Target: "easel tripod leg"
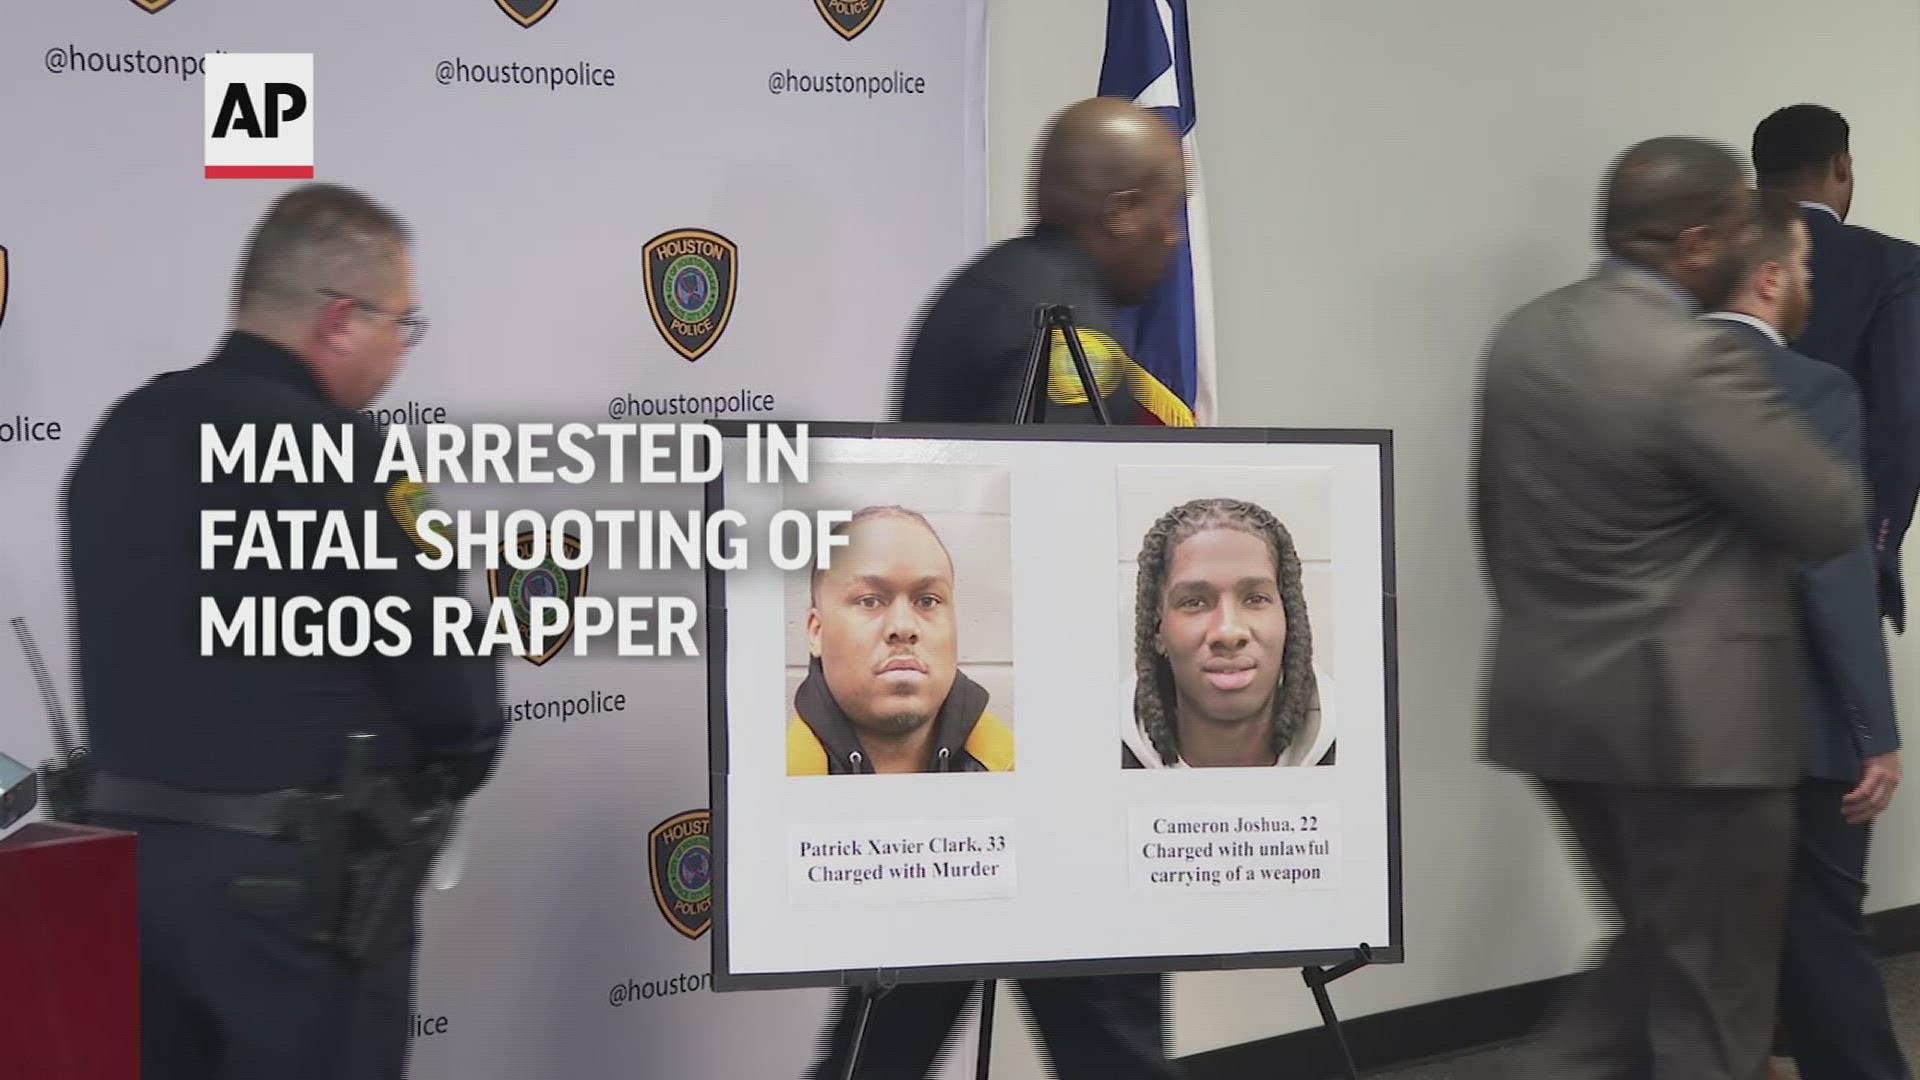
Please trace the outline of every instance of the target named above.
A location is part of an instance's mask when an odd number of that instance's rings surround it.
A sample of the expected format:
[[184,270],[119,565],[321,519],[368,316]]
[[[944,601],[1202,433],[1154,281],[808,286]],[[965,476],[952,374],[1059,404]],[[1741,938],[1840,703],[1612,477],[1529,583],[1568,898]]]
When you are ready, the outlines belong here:
[[991,979],[983,980],[980,1026],[977,1043],[976,1080],[988,1080],[991,1051],[991,1040],[998,981]]
[[1323,968],[1310,967],[1302,970],[1303,979],[1311,990],[1324,1025],[1332,1038],[1337,1054],[1337,1061],[1346,1080],[1358,1080],[1357,1071],[1339,1020],[1336,1014],[1326,987],[1330,980]]
[[1050,325],[1061,332],[1097,423],[1103,426],[1110,425],[1112,421],[1104,403],[1104,399],[1081,340],[1072,322],[1071,309],[1055,309],[1058,313],[1050,319]]
[[854,1080],[863,1048],[874,1002],[882,992],[876,986],[863,987],[845,1067],[841,1080]]
[[1033,336],[1030,341],[1026,367],[1013,418],[1013,424],[1035,424],[1045,422],[1050,395],[1052,366],[1051,336],[1056,330],[1060,333],[1077,374],[1095,420],[1099,425],[1111,425],[1112,419],[1106,408],[1097,380],[1074,323],[1072,307],[1061,305],[1042,305],[1035,308]]

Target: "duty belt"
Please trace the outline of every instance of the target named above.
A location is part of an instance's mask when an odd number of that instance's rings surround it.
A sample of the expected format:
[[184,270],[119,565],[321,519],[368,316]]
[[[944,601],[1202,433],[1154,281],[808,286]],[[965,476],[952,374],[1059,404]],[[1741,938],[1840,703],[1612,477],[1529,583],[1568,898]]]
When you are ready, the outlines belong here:
[[310,828],[314,813],[330,797],[298,789],[245,793],[194,791],[156,782],[99,773],[93,779],[90,807],[94,813],[106,813],[224,829],[275,839],[298,839]]

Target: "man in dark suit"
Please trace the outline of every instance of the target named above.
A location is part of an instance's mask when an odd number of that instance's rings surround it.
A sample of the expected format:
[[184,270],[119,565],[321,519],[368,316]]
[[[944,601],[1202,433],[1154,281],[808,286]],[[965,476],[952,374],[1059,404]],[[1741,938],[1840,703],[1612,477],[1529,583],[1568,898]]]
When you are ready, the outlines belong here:
[[1486,358],[1474,452],[1474,529],[1497,609],[1484,747],[1492,763],[1535,778],[1555,805],[1622,924],[1603,964],[1578,983],[1530,1075],[1661,1080],[1755,1080],[1764,1073],[1773,1028],[1795,785],[1800,777],[1800,643],[1791,588],[1793,563],[1842,555],[1866,529],[1863,485],[1785,400],[1757,348],[1695,315],[1722,304],[1742,274],[1756,230],[1754,193],[1730,152],[1699,140],[1665,137],[1635,146],[1615,164],[1603,194],[1600,233],[1611,256],[1590,278],[1547,294],[1516,311],[1497,332]]
[[1799,199],[1812,246],[1814,301],[1806,332],[1794,344],[1801,354],[1840,367],[1855,379],[1866,409],[1866,471],[1875,505],[1872,522],[1882,610],[1898,633],[1905,630],[1905,606],[1898,556],[1920,492],[1920,247],[1847,222],[1855,184],[1848,123],[1838,113],[1818,105],[1800,104],[1776,111],[1758,125],[1752,139],[1753,163],[1761,186]]
[[[1835,559],[1798,568],[1796,583],[1807,639],[1811,691],[1805,699],[1806,776],[1797,793],[1797,826],[1781,978],[1781,1025],[1802,1080],[1905,1080],[1910,1074],[1894,1035],[1883,981],[1865,919],[1865,875],[1870,821],[1886,808],[1898,783],[1898,741],[1888,657],[1880,626],[1873,546],[1864,531],[1853,548]],[[1751,274],[1725,310],[1707,316],[1735,324],[1733,331],[1764,352],[1783,391],[1835,449],[1860,470],[1865,456],[1860,397],[1850,376],[1786,347],[1806,327],[1811,301],[1810,241],[1796,200],[1770,191],[1762,200],[1762,231]]]

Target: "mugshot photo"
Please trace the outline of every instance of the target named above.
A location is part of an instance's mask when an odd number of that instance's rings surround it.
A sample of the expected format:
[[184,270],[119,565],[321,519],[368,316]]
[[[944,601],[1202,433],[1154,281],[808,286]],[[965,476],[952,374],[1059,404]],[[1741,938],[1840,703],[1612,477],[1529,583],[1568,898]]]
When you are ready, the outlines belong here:
[[1331,469],[1304,467],[1245,468],[1129,467],[1118,470],[1121,685],[1115,698],[1122,769],[1333,765],[1336,757],[1336,693],[1330,681],[1332,632]]
[[1010,478],[1003,467],[936,464],[876,464],[815,461],[807,484],[788,484],[783,497],[788,509],[849,511],[854,519],[834,529],[847,543],[831,548],[830,565],[786,574],[786,771],[788,776],[1012,772],[1015,722],[1011,566]]

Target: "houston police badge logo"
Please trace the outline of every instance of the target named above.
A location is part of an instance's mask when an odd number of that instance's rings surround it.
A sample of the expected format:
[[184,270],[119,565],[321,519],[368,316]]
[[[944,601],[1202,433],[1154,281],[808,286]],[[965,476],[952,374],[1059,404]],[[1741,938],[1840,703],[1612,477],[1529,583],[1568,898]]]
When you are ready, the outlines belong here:
[[717,343],[727,326],[737,290],[738,249],[734,243],[716,233],[699,229],[682,229],[665,233],[648,242],[644,250],[647,275],[647,301],[657,328],[666,342],[688,361],[696,361]]
[[175,0],[131,0],[134,4],[149,13],[156,13],[172,4]]
[[846,40],[851,40],[861,34],[869,27],[886,0],[815,0],[816,7],[830,26]]
[[711,928],[713,865],[709,810],[699,809],[676,814],[656,826],[649,835],[649,865],[654,894],[661,913],[676,930],[689,939],[698,939]]
[[[498,566],[488,571],[488,586],[491,599],[496,601],[503,595],[508,597],[522,639],[530,638],[533,625],[532,603],[536,598],[549,597],[559,600],[565,607],[560,634],[549,634],[543,651],[522,653],[524,658],[536,665],[543,665],[565,647],[574,632],[573,603],[586,590],[586,566],[571,570],[563,568],[549,552],[537,565],[529,569],[518,569],[506,559],[511,549],[522,563],[531,559],[535,550],[533,532],[522,532],[517,539],[503,546]],[[562,547],[569,562],[578,561],[581,545],[574,536],[562,536]]]
[[548,15],[556,5],[557,0],[495,0],[499,8],[506,14],[524,28],[530,28]]

